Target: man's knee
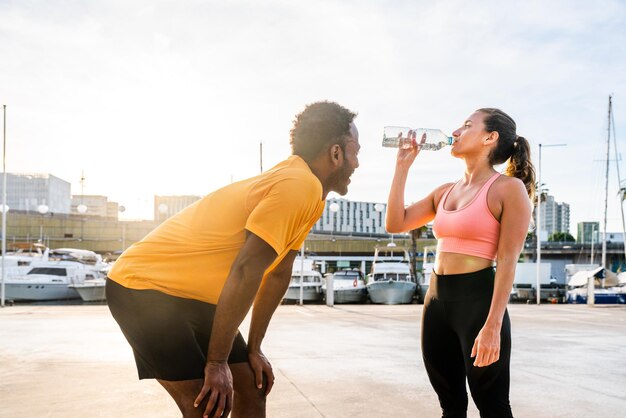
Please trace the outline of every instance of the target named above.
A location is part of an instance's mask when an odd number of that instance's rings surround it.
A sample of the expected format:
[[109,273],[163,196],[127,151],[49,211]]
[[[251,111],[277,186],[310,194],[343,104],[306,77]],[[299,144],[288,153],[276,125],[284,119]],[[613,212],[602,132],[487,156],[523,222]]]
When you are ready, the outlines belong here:
[[174,400],[179,408],[184,418],[195,417],[201,417],[205,407],[208,402],[208,397],[207,395],[196,409],[193,405],[194,401],[201,388],[202,388],[203,380],[199,379],[184,381],[168,381],[157,379],[157,380],[166,390]]
[[238,385],[234,393],[234,402],[240,402],[249,407],[256,409],[265,409],[266,401],[265,391],[265,387],[259,389],[252,384],[248,385]]

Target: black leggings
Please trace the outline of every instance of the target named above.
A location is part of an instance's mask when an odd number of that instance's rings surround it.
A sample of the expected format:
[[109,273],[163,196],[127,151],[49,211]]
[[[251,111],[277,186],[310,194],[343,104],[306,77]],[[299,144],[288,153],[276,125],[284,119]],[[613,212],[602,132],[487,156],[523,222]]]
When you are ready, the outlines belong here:
[[473,360],[470,356],[474,341],[485,322],[488,315],[494,287],[494,269],[490,267],[476,272],[451,275],[437,275],[433,272],[425,299],[422,323],[422,348],[423,358],[430,381],[438,396],[444,417],[466,417],[468,401],[466,390],[466,377],[474,400],[482,418],[493,417],[501,418],[512,417],[509,400],[511,336],[509,314],[506,311],[502,322],[500,356],[498,361],[486,367],[473,367]]

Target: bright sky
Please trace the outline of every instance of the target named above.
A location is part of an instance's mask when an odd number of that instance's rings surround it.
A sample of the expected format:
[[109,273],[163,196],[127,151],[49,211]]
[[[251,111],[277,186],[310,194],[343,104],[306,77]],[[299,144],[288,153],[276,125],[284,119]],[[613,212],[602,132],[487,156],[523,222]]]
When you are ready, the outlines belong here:
[[[440,1],[295,1],[291,0],[253,1],[124,0],[110,1],[56,0],[0,1],[0,104],[7,104],[7,171],[12,172],[47,172],[72,182],[72,193],[79,194],[81,170],[86,176],[84,194],[104,194],[128,208],[125,216],[151,218],[153,194],[205,194],[234,180],[259,173],[259,141],[263,142],[265,169],[289,156],[288,134],[294,116],[308,103],[329,98],[357,112],[361,143],[360,166],[353,178],[347,199],[386,202],[396,153],[380,146],[383,125],[435,127],[450,133],[477,107],[500,107],[517,121],[519,134],[530,139],[536,159],[538,144],[567,143],[566,147],[542,149],[542,180],[556,200],[571,204],[571,232],[576,236],[576,222],[603,219],[608,94],[613,93],[618,149],[626,152],[626,2],[620,0]],[[460,178],[464,166],[446,151],[421,154],[413,168],[406,195],[407,202],[421,198],[439,184]],[[614,160],[609,185],[609,231],[621,230]],[[621,161],[622,176],[626,178],[626,168]]]

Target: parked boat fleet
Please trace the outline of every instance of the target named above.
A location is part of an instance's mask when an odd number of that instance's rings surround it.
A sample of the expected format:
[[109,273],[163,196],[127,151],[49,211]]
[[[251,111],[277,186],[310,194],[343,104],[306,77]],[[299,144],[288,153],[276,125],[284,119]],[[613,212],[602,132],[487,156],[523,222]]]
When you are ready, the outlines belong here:
[[395,247],[376,247],[370,273],[366,277],[360,270],[354,269],[341,270],[324,276],[315,269],[313,260],[301,259],[296,260],[292,272],[292,279],[284,299],[286,301],[320,301],[327,298],[327,293],[332,284],[334,303],[364,303],[369,299],[372,303],[385,304],[407,304],[419,299],[418,285],[416,277],[411,273],[409,253],[405,248]]
[[[432,263],[423,262],[423,273],[416,277],[411,271],[409,254],[406,248],[392,247],[376,247],[370,273],[366,275],[358,269],[346,269],[323,275],[313,259],[299,258],[294,262],[291,282],[283,299],[287,302],[320,302],[326,299],[328,289],[332,286],[334,304],[355,303],[402,304],[422,301],[427,290]],[[5,299],[16,301],[37,301],[79,299],[90,302],[105,300],[106,275],[112,264],[103,261],[101,256],[92,251],[66,248],[51,250],[42,245],[34,244],[5,255]],[[626,272],[617,274],[597,265],[572,264],[566,266],[567,286],[548,283],[550,267],[542,263],[541,286],[541,299],[578,304],[585,304],[592,293],[596,304],[626,304]],[[536,263],[519,263],[510,300],[535,300],[536,294],[532,283],[536,278]]]

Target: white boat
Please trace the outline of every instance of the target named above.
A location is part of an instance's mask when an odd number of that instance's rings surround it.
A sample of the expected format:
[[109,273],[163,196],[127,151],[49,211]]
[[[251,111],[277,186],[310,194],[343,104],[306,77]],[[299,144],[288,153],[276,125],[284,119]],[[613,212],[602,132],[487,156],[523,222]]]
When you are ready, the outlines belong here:
[[106,300],[106,278],[96,278],[94,279],[86,279],[83,283],[69,284],[68,287],[75,290],[83,301],[87,302],[102,301]]
[[[342,270],[332,274],[333,290],[334,303],[340,304],[345,303],[362,303],[366,301],[367,297],[367,287],[365,283],[365,279],[362,272],[358,270]],[[322,294],[325,295],[327,291],[326,282],[322,286]]]
[[[368,277],[367,288],[370,300],[374,303],[387,304],[404,304],[412,302],[416,292],[416,283],[410,272],[409,255],[406,249],[399,247],[376,247],[371,272]],[[391,254],[383,258],[382,254]]]
[[74,299],[80,297],[77,291],[68,285],[82,284],[86,280],[105,278],[103,271],[109,266],[102,262],[98,255],[90,251],[82,250],[62,249],[60,250],[50,250],[47,258],[34,262],[29,266],[27,274],[8,275],[5,281],[5,296],[7,300],[22,301],[38,301],[68,299]]
[[[594,304],[626,304],[626,287],[620,287],[598,288],[594,289]],[[588,294],[588,290],[585,286],[584,288],[575,288],[567,291],[567,302],[574,304],[587,304]]]
[[5,255],[5,266],[27,266],[34,262],[47,259],[49,250],[45,245],[38,243],[13,243],[11,251],[7,251]]
[[314,269],[314,265],[313,260],[296,258],[293,266],[291,280],[287,291],[283,299],[290,301],[300,301],[301,297],[303,301],[318,301],[322,299],[321,286],[322,288],[322,276],[320,272]]
[[7,279],[16,276],[26,274],[31,269],[33,265],[48,260],[49,252],[48,248],[41,244],[37,243],[14,243],[12,246],[12,251],[8,251],[5,255],[4,260],[4,265],[6,270],[5,277]]
[[588,299],[589,291],[588,284],[590,279],[594,279],[594,304],[626,304],[626,277],[618,275],[607,269],[600,267],[593,270],[589,270],[579,271],[572,275],[568,283],[567,302],[575,304],[586,304]]

